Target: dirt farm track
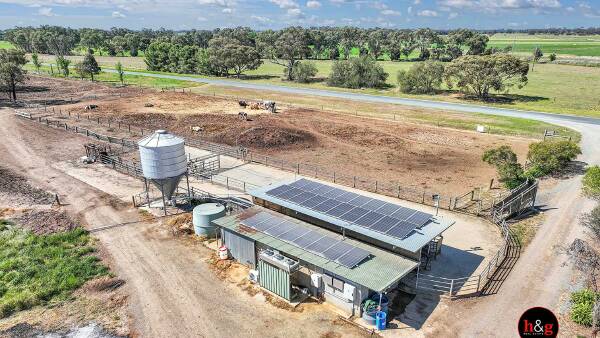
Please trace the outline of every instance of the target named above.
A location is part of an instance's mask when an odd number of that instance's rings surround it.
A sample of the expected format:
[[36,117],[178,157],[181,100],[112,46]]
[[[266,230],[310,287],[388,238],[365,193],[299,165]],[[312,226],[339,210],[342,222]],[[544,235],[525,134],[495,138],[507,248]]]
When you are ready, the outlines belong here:
[[[476,133],[404,123],[356,117],[328,112],[280,106],[277,114],[267,114],[263,111],[239,108],[236,100],[188,93],[146,91],[142,93],[131,94],[125,99],[117,99],[117,89],[87,82],[82,86],[80,81],[60,80],[56,82],[52,79],[32,77],[30,87],[39,89],[21,96],[35,96],[40,103],[49,92],[40,89],[48,89],[53,93],[52,98],[63,112],[90,114],[84,108],[86,104],[95,103],[99,107],[91,112],[92,116],[110,119],[150,129],[162,128],[189,137],[197,137],[214,142],[247,147],[260,153],[283,159],[293,163],[310,163],[350,176],[360,176],[368,179],[397,182],[402,186],[420,190],[425,189],[449,196],[467,192],[473,188],[486,185],[495,174],[495,170],[480,160],[485,149],[505,144],[512,146],[520,157],[524,158],[530,139]],[[98,99],[71,104],[69,98],[96,94]],[[249,116],[248,122],[238,119],[238,111],[246,111]],[[193,132],[190,127],[199,127],[201,132]],[[132,90],[120,89],[126,94]]]

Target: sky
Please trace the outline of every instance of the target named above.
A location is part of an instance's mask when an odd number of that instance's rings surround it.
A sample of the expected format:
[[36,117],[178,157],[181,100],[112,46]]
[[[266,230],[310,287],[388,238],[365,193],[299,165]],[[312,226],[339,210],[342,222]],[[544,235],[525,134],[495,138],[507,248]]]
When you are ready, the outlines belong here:
[[373,1],[361,0],[170,0],[47,0],[43,1],[27,0],[0,0],[0,29],[23,26],[56,25],[78,28],[83,27],[101,28],[124,27],[133,29],[162,27],[175,30],[196,29],[210,29],[221,27],[247,26],[256,29],[276,29],[291,25],[312,26],[342,26],[349,25],[363,27],[406,28],[428,27],[436,29],[470,28],[477,29],[514,29],[564,27],[570,28],[600,26],[600,0],[377,0]]

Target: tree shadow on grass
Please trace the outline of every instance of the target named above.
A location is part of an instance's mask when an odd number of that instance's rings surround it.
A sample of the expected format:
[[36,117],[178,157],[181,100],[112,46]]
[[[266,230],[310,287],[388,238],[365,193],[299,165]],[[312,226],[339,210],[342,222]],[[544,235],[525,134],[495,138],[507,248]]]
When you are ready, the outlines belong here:
[[532,96],[513,94],[497,94],[491,95],[485,99],[480,98],[474,95],[466,95],[466,94],[458,97],[459,99],[472,102],[488,103],[511,104],[527,102],[532,102],[549,101],[549,98],[545,97],[537,96]]
[[586,171],[587,163],[582,161],[571,161],[563,168],[559,171],[550,176],[561,180],[569,179],[578,176],[584,175]]
[[279,76],[273,75],[264,74],[256,75],[245,75],[243,74],[238,78],[236,75],[227,77],[232,79],[247,80],[267,80],[279,78]]

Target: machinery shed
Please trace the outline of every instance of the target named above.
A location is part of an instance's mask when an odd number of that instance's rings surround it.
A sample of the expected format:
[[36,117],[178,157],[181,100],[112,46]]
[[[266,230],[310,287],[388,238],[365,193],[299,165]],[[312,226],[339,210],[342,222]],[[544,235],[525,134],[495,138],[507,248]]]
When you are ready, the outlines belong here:
[[409,208],[342,187],[303,178],[295,181],[285,181],[256,189],[250,192],[256,204],[305,221],[358,240],[369,243],[419,261],[421,254],[421,249],[426,246],[454,224],[454,221]]
[[[255,206],[240,214],[227,216],[214,221],[221,229],[225,243],[233,257],[258,269],[260,285],[270,291],[289,301],[294,301],[296,295],[304,292],[322,298],[349,314],[359,314],[361,301],[376,293],[383,293],[396,287],[401,279],[418,267],[419,262],[377,247],[293,218],[280,214],[259,206]],[[310,240],[317,243],[326,242],[331,244],[330,250],[318,251],[315,244],[309,245]],[[249,264],[252,260],[248,255],[253,248],[255,264]],[[270,230],[259,225],[270,223]],[[344,248],[337,253],[332,248]]]

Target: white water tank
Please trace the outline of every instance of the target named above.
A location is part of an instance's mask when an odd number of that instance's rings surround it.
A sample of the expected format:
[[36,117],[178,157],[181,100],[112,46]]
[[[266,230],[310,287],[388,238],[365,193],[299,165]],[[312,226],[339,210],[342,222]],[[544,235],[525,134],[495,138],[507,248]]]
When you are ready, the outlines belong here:
[[164,179],[177,177],[185,173],[187,169],[187,159],[185,153],[184,139],[171,134],[164,130],[157,130],[156,132],[144,138],[138,142],[141,164],[144,177],[151,179]]

